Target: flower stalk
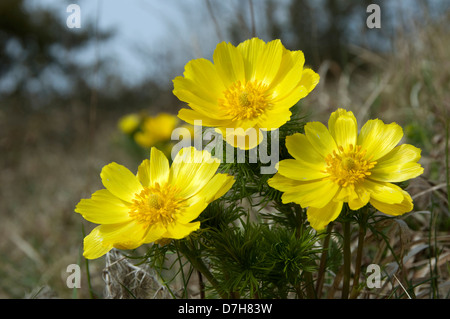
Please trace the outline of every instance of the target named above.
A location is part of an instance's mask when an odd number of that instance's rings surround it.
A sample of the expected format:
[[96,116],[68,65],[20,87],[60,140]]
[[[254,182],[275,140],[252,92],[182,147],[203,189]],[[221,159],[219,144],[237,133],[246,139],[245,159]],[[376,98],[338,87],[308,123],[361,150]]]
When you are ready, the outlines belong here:
[[351,241],[351,226],[349,221],[345,220],[343,223],[343,251],[344,265],[343,263],[344,272],[342,292],[342,299],[348,299],[350,283],[351,271],[351,249],[350,245]]
[[361,267],[363,251],[365,239],[366,231],[366,225],[368,217],[367,208],[366,206],[364,210],[363,208],[360,213],[362,215],[359,219],[359,227],[358,240],[357,253],[355,263],[355,271],[354,280],[350,297],[352,299],[356,298],[359,292],[359,279],[361,271]]
[[202,259],[198,257],[198,255],[186,245],[185,241],[177,241],[177,247],[179,250],[192,266],[207,279],[219,295],[222,298],[226,300],[227,296],[220,287],[219,282],[215,278],[208,268],[204,263]]
[[318,276],[316,284],[316,294],[318,298],[320,298],[322,293],[325,272],[327,259],[332,229],[333,227],[333,223],[330,223],[327,227],[326,231],[326,235],[323,244],[323,248],[321,256],[320,261],[318,272]]

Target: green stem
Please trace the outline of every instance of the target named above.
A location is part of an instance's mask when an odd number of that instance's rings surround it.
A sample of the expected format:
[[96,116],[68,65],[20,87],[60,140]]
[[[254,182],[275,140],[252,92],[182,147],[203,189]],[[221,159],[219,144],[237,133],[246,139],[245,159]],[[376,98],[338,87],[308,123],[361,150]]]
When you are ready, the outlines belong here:
[[305,280],[305,284],[306,294],[308,299],[316,299],[317,297],[315,292],[314,287],[313,277],[311,272],[305,272],[304,274]]
[[[95,299],[96,298],[94,294],[91,282],[90,272],[89,267],[89,261],[86,257],[85,261],[86,273],[87,277],[88,287],[89,294],[91,299]],[[86,237],[85,228],[83,222],[81,225],[81,229],[83,237],[84,238]]]
[[344,262],[343,266],[344,268],[344,275],[342,293],[342,299],[348,299],[349,289],[350,284],[351,266],[351,259],[350,240],[351,242],[350,222],[346,220],[343,223],[344,232],[343,236],[344,244],[343,248]]
[[357,297],[358,293],[359,280],[361,267],[363,249],[364,245],[364,240],[366,232],[366,225],[367,215],[365,209],[362,213],[363,215],[360,220],[359,230],[358,243],[356,259],[355,264],[355,273],[353,285],[350,297],[351,298],[353,299]]
[[180,266],[180,270],[182,278],[182,280],[184,287],[184,298],[188,299],[188,290],[187,288],[188,284],[185,278],[183,266],[183,262],[182,264],[180,253],[178,248],[177,251],[176,250],[178,261]]
[[328,257],[329,244],[332,230],[333,226],[333,223],[329,223],[327,227],[327,231],[326,229],[327,234],[324,240],[323,246],[323,250],[320,261],[318,273],[318,276],[316,284],[316,294],[318,298],[320,298],[322,294],[323,285],[326,266],[326,262]]
[[302,210],[300,206],[296,204],[294,208],[295,212],[297,224],[296,226],[295,235],[296,239],[299,239],[301,236],[303,232],[303,228],[304,226],[303,224],[304,222],[302,214]]
[[[314,283],[312,273],[310,272],[305,271],[303,275],[304,275],[305,283],[306,295],[308,299],[314,299],[317,297],[314,288]],[[295,211],[297,222],[297,227],[295,233],[296,239],[298,239],[302,237],[304,230],[304,221],[302,209],[299,205],[295,205],[294,209]],[[297,288],[297,293],[298,297],[300,297],[299,292],[300,294],[301,289]]]
[[204,299],[206,298],[205,291],[205,286],[203,281],[203,277],[201,272],[197,270],[198,277],[199,281],[200,295],[200,299]]
[[202,259],[197,256],[186,244],[183,240],[177,242],[178,249],[197,271],[199,271],[210,283],[220,296],[221,298],[226,299],[227,295],[221,290],[219,283],[212,274],[204,263]]

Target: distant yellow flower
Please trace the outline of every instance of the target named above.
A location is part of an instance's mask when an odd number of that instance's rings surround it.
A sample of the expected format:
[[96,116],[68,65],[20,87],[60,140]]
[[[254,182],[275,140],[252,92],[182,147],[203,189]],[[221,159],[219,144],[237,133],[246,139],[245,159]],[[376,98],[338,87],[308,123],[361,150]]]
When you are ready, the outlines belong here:
[[402,128],[395,123],[385,124],[380,119],[370,120],[363,126],[358,135],[357,122],[353,114],[341,108],[331,114],[328,123],[328,129],[321,122],[310,122],[305,127],[305,134],[298,133],[286,138],[286,146],[289,152],[295,158],[279,161],[278,173],[268,181],[270,186],[283,192],[282,199],[283,203],[294,202],[306,207],[308,219],[312,227],[319,230],[338,217],[345,201],[353,211],[361,208],[369,203],[381,212],[391,215],[400,215],[412,210],[413,204],[409,194],[393,183],[404,181],[418,176],[424,172],[419,162],[421,150],[409,144],[398,145],[403,135]]
[[166,113],[160,113],[153,117],[147,117],[145,118],[140,131],[136,132],[135,136],[134,136],[136,143],[143,147],[151,147],[156,145],[157,143],[170,141],[172,132],[178,125],[179,119],[174,115]]
[[94,259],[102,256],[114,247],[121,249],[134,249],[144,244],[166,239],[182,239],[199,228],[200,222],[193,222],[206,207],[209,203],[225,194],[234,183],[234,178],[226,174],[215,174],[219,166],[219,160],[215,159],[206,151],[198,151],[192,147],[181,149],[170,167],[167,159],[162,152],[155,148],[151,149],[150,160],[144,160],[138,169],[136,176],[125,167],[113,162],[102,169],[101,176],[102,182],[106,189],[102,189],[95,192],[90,199],[82,199],[76,207],[75,211],[83,216],[88,221],[99,224],[84,240],[84,256],[89,259]]
[[126,134],[131,134],[138,129],[139,126],[141,121],[141,117],[137,114],[133,113],[132,114],[128,114],[120,118],[119,121],[118,126],[121,131]]
[[[319,75],[310,69],[304,67],[304,54],[300,51],[292,51],[285,49],[280,40],[274,40],[267,43],[257,38],[253,38],[240,44],[236,47],[229,43],[223,42],[217,45],[213,55],[214,64],[207,59],[198,59],[190,61],[185,67],[184,76],[179,76],[174,79],[174,88],[173,93],[181,100],[188,103],[191,109],[181,109],[178,114],[179,118],[191,124],[196,120],[201,120],[203,126],[214,127],[222,134],[231,145],[245,149],[253,148],[261,142],[262,136],[261,130],[270,130],[278,128],[287,122],[291,116],[290,108],[312,91],[319,81]],[[254,138],[246,141],[238,136],[244,136],[250,131],[255,132]]]

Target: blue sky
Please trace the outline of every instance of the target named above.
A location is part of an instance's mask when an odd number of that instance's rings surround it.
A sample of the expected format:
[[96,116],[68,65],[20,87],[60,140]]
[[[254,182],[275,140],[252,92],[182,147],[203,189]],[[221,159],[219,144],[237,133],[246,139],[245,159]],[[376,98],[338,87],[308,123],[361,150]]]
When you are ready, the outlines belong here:
[[[51,6],[65,21],[70,13],[65,12],[69,3],[77,3],[81,7],[81,21],[96,20],[100,29],[111,29],[116,31],[115,35],[109,43],[103,43],[99,48],[99,58],[113,60],[112,64],[117,72],[126,82],[135,83],[144,77],[150,75],[162,77],[160,82],[167,83],[175,76],[182,74],[185,63],[192,59],[201,57],[210,58],[218,41],[216,25],[208,11],[205,0],[50,0],[28,0],[29,6]],[[219,29],[225,30],[228,26],[229,21],[238,10],[248,10],[247,1],[239,0],[229,0],[214,3],[219,5],[224,10],[215,13]],[[404,13],[415,12],[418,8],[412,4],[418,0],[403,0],[396,2],[385,2],[382,6],[382,17],[386,17],[400,11],[394,6],[400,6]],[[259,0],[253,1],[259,5],[254,5],[256,24],[258,28],[264,29],[264,7]],[[95,59],[97,55],[93,46],[79,57],[80,62]],[[287,0],[278,0],[276,5],[281,8]],[[441,0],[427,0],[431,5],[441,3]],[[249,23],[249,13],[246,11],[246,23]],[[171,54],[168,58],[164,58],[166,51]],[[365,22],[365,16],[359,17]],[[210,0],[212,4],[216,0]]]
[[[68,4],[75,3],[79,5],[81,10],[81,29],[88,20],[97,21],[100,30],[114,30],[114,36],[109,42],[101,44],[98,49],[99,59],[106,59],[113,60],[112,64],[118,73],[129,83],[137,82],[144,76],[153,72],[148,68],[156,63],[145,63],[146,55],[161,54],[168,46],[173,44],[173,40],[167,41],[170,34],[177,35],[173,30],[186,29],[183,25],[184,16],[179,9],[180,1],[169,0],[161,1],[155,1],[135,0],[131,1],[121,0],[80,0],[76,1],[46,0],[29,0],[28,6],[51,7],[65,21],[70,14],[66,12]],[[97,57],[94,45],[76,57],[81,63],[94,61]],[[184,1],[185,3],[192,2],[192,0]],[[71,32],[77,32],[74,28]]]
[[[67,4],[74,3],[79,4],[81,11],[81,22],[83,28],[83,21],[97,20],[99,29],[105,30],[110,29],[116,31],[113,39],[107,43],[103,43],[99,48],[99,59],[109,58],[115,61],[114,66],[124,79],[130,83],[138,81],[145,75],[165,73],[168,78],[174,75],[170,72],[160,72],[165,65],[155,57],[161,57],[166,52],[173,52],[171,67],[179,68],[178,73],[182,72],[184,64],[191,59],[205,56],[210,57],[217,42],[217,38],[211,17],[206,10],[205,1],[201,0],[127,0],[82,0],[76,1],[42,0],[36,1],[32,0],[28,2],[32,6],[48,6],[61,13],[61,18],[65,20],[71,14],[66,12]],[[92,47],[80,56],[80,60],[96,59],[95,48]],[[161,81],[171,80],[166,78]]]

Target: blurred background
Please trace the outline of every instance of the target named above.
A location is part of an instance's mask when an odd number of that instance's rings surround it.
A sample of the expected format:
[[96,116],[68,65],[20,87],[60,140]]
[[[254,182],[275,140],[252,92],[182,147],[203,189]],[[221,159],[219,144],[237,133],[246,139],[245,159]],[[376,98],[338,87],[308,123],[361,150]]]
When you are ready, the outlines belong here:
[[[342,107],[352,110],[360,121],[378,117],[387,122],[395,121],[405,129],[405,141],[423,149],[421,162],[425,169],[425,174],[410,185],[418,210],[435,212],[436,218],[416,222],[412,227],[425,232],[433,222],[435,234],[443,234],[440,252],[443,267],[448,263],[450,219],[445,164],[447,150],[450,107],[450,1],[441,0],[376,1],[302,0],[233,0],[227,1],[205,0],[135,0],[131,1],[109,0],[60,1],[56,0],[1,0],[0,8],[0,298],[46,297],[69,298],[103,297],[102,270],[105,264],[103,259],[92,261],[87,265],[82,257],[82,239],[94,227],[73,211],[77,202],[102,187],[99,175],[102,167],[113,161],[123,164],[133,171],[148,153],[144,146],[142,152],[131,151],[118,122],[129,113],[155,116],[162,112],[176,115],[178,109],[184,105],[172,95],[172,79],[183,73],[185,64],[191,59],[203,57],[210,60],[218,42],[227,41],[237,44],[256,35],[267,42],[278,37],[289,50],[303,50],[307,64],[320,74],[322,80],[312,93],[301,102],[304,113],[312,119],[325,122],[334,109]],[[69,289],[66,284],[68,264],[79,264],[82,269],[81,289]],[[368,29],[366,21],[371,13],[366,12],[368,4],[379,4],[381,11],[381,28]],[[81,28],[69,28],[65,22],[71,14],[66,8],[74,2],[81,8]]]

